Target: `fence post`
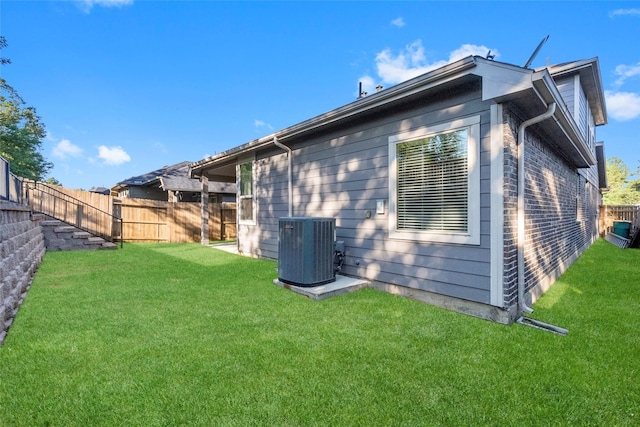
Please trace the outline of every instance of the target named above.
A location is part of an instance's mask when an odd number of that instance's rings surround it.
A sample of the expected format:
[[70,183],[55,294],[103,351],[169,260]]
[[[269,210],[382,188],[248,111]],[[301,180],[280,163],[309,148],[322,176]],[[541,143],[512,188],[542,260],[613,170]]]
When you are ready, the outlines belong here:
[[[166,217],[167,231],[166,229],[167,237],[167,241],[170,243],[179,242],[180,240],[177,232],[179,227],[176,216],[176,211],[175,207],[176,203],[172,202],[168,202],[166,209]],[[158,238],[160,238],[160,226],[158,226]]]
[[3,188],[0,193],[1,198],[5,199],[10,200],[10,185],[9,181],[10,177],[10,173],[9,162],[4,159],[5,158],[0,158],[2,166],[2,178],[0,181],[5,184]]
[[209,197],[209,192],[208,177],[204,175],[200,176],[201,188],[201,245],[209,245],[209,213],[208,209]]

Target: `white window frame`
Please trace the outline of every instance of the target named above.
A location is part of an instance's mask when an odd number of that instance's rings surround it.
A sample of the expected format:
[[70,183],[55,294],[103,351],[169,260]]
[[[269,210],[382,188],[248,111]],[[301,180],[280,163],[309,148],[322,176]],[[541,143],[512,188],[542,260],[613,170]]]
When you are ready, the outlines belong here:
[[[237,168],[237,181],[238,185],[237,200],[237,207],[238,222],[239,224],[252,225],[256,225],[256,186],[255,155],[248,156],[238,159]],[[251,163],[252,176],[251,195],[242,195],[241,170],[241,164]],[[251,199],[252,211],[252,215],[251,219],[243,219],[242,205],[242,199]]]
[[[480,116],[472,116],[459,119],[390,136],[388,140],[389,150],[389,237],[393,239],[473,245],[480,245]],[[413,230],[397,230],[397,169],[396,146],[401,143],[432,136],[442,133],[466,129],[468,131],[467,150],[468,159],[467,188],[468,192],[467,217],[467,232]]]

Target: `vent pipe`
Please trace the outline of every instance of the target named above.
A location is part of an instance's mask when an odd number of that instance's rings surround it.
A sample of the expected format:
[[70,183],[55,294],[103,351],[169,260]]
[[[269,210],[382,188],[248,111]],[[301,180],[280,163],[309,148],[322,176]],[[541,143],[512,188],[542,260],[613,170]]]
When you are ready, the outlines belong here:
[[359,82],[359,89],[358,93],[359,93],[358,99],[366,97],[367,93],[368,92],[363,92],[362,86],[362,82]]

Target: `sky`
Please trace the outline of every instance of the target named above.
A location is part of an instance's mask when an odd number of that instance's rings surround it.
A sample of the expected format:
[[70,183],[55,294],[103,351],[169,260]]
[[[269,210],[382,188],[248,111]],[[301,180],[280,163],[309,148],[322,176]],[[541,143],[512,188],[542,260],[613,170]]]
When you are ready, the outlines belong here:
[[511,2],[505,1],[326,2],[89,0],[75,1],[1,1],[0,6],[0,33],[9,44],[0,54],[12,62],[0,68],[1,75],[40,116],[47,130],[41,153],[55,165],[49,174],[68,188],[112,187],[120,181],[183,161],[197,161],[350,103],[357,98],[359,81],[370,94],[378,84],[386,88],[469,54],[495,55],[495,60],[523,66],[544,37],[550,36],[532,63],[532,67],[598,57],[607,106],[608,124],[597,128],[596,138],[604,143],[606,157],[620,157],[633,172],[640,164],[640,1]]

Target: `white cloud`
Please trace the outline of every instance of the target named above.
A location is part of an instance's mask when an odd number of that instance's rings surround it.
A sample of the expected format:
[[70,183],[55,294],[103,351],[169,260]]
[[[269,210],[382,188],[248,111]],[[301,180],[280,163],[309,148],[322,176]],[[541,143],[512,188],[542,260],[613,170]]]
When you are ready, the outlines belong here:
[[407,80],[470,55],[486,56],[489,50],[497,57],[499,55],[497,49],[490,49],[485,46],[465,44],[451,52],[447,60],[441,60],[430,62],[426,58],[422,41],[418,39],[406,47],[395,56],[390,49],[386,49],[377,54],[375,61],[378,75],[385,84],[396,84]]
[[495,49],[491,49],[483,45],[463,44],[462,46],[455,50],[451,52],[448,62],[453,62],[471,55],[485,57],[491,50],[492,55],[499,56],[499,52]]
[[399,18],[394,19],[391,21],[391,25],[395,26],[400,28],[405,26],[406,24],[403,18],[401,17],[397,17]]
[[258,128],[263,127],[265,127],[269,129],[269,130],[273,130],[273,129],[272,125],[261,120],[255,119],[254,122],[254,126]]
[[625,121],[634,119],[640,116],[640,94],[636,93],[627,92],[605,91],[605,97],[608,114],[615,119],[619,121]]
[[617,9],[610,12],[609,15],[610,18],[614,18],[618,16],[640,16],[640,9],[635,8],[633,9]]
[[55,145],[52,151],[53,158],[54,157],[65,160],[68,157],[79,157],[82,153],[83,150],[80,147],[73,144],[67,139],[62,139],[59,143]]
[[103,145],[97,148],[99,152],[98,157],[103,160],[105,164],[110,165],[116,166],[122,164],[131,160],[129,154],[123,149],[119,146],[113,147],[108,147]]
[[629,78],[634,77],[640,75],[640,63],[633,65],[620,65],[616,66],[615,70],[615,74],[620,77],[613,83],[617,86],[621,86]]
[[133,4],[133,0],[80,0],[79,6],[85,13],[89,13],[94,6],[111,7],[120,7],[129,5]]
[[168,154],[169,152],[169,151],[165,145],[159,142],[155,142],[153,145],[154,150],[157,152],[159,152],[164,154]]

